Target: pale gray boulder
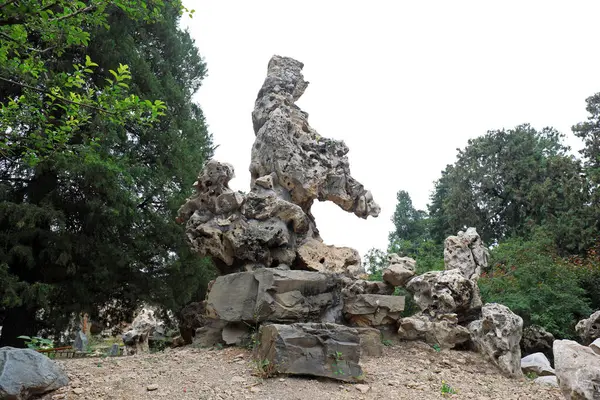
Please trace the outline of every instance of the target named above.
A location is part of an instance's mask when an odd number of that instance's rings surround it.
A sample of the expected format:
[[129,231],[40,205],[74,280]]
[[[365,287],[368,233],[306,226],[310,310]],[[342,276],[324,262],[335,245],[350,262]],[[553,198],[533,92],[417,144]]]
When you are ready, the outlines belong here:
[[568,340],[555,340],[553,346],[556,376],[561,390],[567,400],[600,400],[600,356],[588,347],[581,345],[574,341]]
[[69,384],[69,380],[64,370],[55,362],[42,354],[30,349],[20,349],[9,347],[4,347],[0,349],[0,399],[15,400],[25,400],[60,388]]

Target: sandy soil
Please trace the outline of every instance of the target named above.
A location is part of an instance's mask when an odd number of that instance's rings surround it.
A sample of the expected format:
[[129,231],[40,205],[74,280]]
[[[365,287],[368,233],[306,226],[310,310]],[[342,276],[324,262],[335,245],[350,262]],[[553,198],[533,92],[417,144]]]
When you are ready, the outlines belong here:
[[384,348],[384,357],[364,359],[363,365],[367,381],[359,385],[342,383],[330,380],[301,377],[281,376],[265,379],[256,376],[256,369],[247,350],[238,348],[216,349],[212,350],[187,347],[154,354],[102,359],[92,358],[59,361],[66,369],[71,379],[71,386],[45,396],[43,400],[70,399],[86,400],[133,399],[270,399],[274,400],[361,399],[414,399],[423,400],[444,398],[441,394],[442,381],[446,382],[459,393],[451,398],[487,400],[498,399],[562,399],[558,389],[540,386],[525,378],[517,380],[503,377],[495,367],[482,359],[480,355],[471,352],[449,351],[437,352],[423,343],[410,342]]

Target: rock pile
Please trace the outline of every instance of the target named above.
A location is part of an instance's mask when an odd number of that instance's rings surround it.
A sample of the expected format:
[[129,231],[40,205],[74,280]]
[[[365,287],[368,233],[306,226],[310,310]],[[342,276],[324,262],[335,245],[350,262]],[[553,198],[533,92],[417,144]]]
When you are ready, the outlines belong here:
[[186,223],[186,235],[191,247],[200,255],[211,257],[222,275],[211,284],[205,301],[182,313],[184,339],[205,345],[221,342],[229,344],[256,344],[256,356],[280,372],[328,376],[346,381],[362,374],[358,365],[360,354],[378,354],[381,340],[372,327],[396,326],[404,307],[404,297],[392,296],[393,286],[380,282],[368,282],[358,278],[364,273],[357,250],[324,245],[310,208],[315,201],[332,201],[344,210],[363,218],[376,217],[380,210],[369,191],[351,176],[347,157],[348,149],[344,142],[321,137],[308,123],[308,115],[295,104],[308,85],[301,72],[303,64],[290,58],[275,56],[269,62],[267,76],[258,95],[252,117],[256,139],[252,148],[250,193],[234,192],[228,185],[234,174],[233,166],[211,159],[201,171],[195,184],[196,192],[179,210],[179,221]]
[[[195,182],[196,193],[180,208],[178,220],[186,225],[186,235],[191,247],[200,255],[212,257],[221,274],[209,287],[206,300],[187,310],[182,334],[186,340],[206,345],[222,342],[230,344],[256,343],[255,356],[280,372],[326,376],[346,380],[359,373],[359,354],[378,354],[377,346],[367,346],[380,331],[397,331],[401,339],[420,339],[447,349],[472,344],[510,375],[519,375],[522,320],[505,307],[493,304],[482,306],[477,281],[488,260],[488,252],[474,227],[447,238],[444,249],[445,269],[415,276],[416,262],[412,259],[390,254],[389,265],[383,272],[384,282],[370,282],[360,279],[364,273],[357,250],[324,245],[311,210],[314,201],[330,201],[361,218],[376,217],[380,211],[370,192],[351,176],[344,142],[321,137],[308,123],[308,115],[295,104],[308,86],[302,75],[303,64],[290,58],[275,56],[269,62],[266,78],[256,100],[252,118],[256,138],[252,148],[250,193],[234,192],[228,185],[235,172],[230,164],[209,160]],[[392,295],[396,288],[404,288],[412,294],[420,312],[408,318],[402,318],[405,297]],[[337,361],[346,360],[342,378],[331,362],[332,358]]]

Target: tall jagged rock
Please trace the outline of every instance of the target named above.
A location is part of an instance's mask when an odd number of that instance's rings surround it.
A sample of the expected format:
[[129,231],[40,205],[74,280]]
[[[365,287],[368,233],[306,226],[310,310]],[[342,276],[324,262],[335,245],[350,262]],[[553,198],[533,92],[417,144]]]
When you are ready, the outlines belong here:
[[476,280],[480,277],[481,271],[487,267],[489,252],[483,243],[475,228],[470,227],[464,232],[460,231],[456,236],[451,236],[447,237],[444,243],[444,261],[446,270],[459,269],[466,278]]
[[179,222],[186,222],[186,233],[192,248],[201,255],[211,256],[223,274],[265,267],[276,267],[282,264],[292,268],[357,276],[364,272],[356,250],[325,245],[319,235],[311,210],[314,201],[332,201],[343,209],[360,217],[377,216],[380,210],[369,191],[351,176],[347,157],[348,149],[343,142],[321,137],[307,122],[308,115],[295,104],[308,85],[302,74],[303,63],[286,57],[274,56],[269,62],[267,76],[258,94],[252,117],[256,137],[251,154],[251,190],[247,195],[231,190],[228,185],[234,175],[233,166],[214,160],[209,161],[201,172],[195,185],[196,193],[179,209]]
[[287,57],[274,56],[269,62],[267,76],[259,93],[252,116],[256,140],[252,149],[250,170],[253,184],[259,179],[272,178],[275,188],[284,198],[288,196],[294,204],[299,204],[308,216],[314,200],[332,201],[346,211],[351,212],[360,217],[377,216],[380,211],[370,192],[351,176],[347,154],[349,150],[344,142],[325,138],[318,134],[308,123],[308,114],[294,104],[304,92],[308,84],[304,79],[301,71],[303,67],[303,63]]

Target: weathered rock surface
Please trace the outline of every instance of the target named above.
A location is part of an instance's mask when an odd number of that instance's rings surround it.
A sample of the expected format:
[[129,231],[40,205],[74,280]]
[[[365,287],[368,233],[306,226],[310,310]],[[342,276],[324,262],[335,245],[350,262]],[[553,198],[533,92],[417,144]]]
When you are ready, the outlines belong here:
[[429,316],[422,313],[418,313],[412,316],[400,319],[398,333],[399,338],[403,340],[422,340],[431,345],[438,345],[442,348],[449,349],[462,345],[470,340],[470,331],[465,327],[458,324],[458,319],[456,314],[441,314],[433,316]]
[[246,321],[256,323],[266,321],[277,322],[320,321],[332,309],[341,303],[341,280],[333,275],[307,271],[293,270],[286,271],[268,268],[264,268],[249,272],[243,272],[225,275],[217,278],[208,293],[206,310],[208,317],[229,322],[237,322]]
[[302,74],[303,63],[287,57],[273,56],[269,63],[266,78],[256,100],[252,117],[256,139],[252,149],[250,170],[253,182],[262,177],[269,176],[273,177],[273,184],[287,193],[294,204],[300,205],[309,216],[313,200],[332,201],[343,209],[363,218],[379,215],[380,208],[373,200],[371,193],[351,176],[347,157],[348,149],[343,142],[321,137],[308,123],[308,115],[294,104],[301,97],[308,85]]
[[596,354],[588,347],[583,346],[574,341],[566,340],[555,340],[553,346],[556,375],[562,392],[566,399],[581,400],[596,400],[600,399],[600,355]]
[[164,322],[155,316],[155,312],[152,308],[144,307],[134,319],[129,330],[122,335],[122,339],[126,347],[125,350],[127,354],[136,354],[149,351],[149,342],[152,340],[156,340],[165,339],[166,330]]
[[359,363],[361,351],[360,338],[356,329],[334,324],[304,323],[296,323],[290,325],[270,324],[261,326],[259,333],[260,344],[254,349],[254,358],[259,362],[268,361],[268,367],[272,373],[321,376],[351,382],[361,379],[363,374]]
[[576,326],[576,330],[577,334],[582,338],[583,344],[587,345],[591,343],[596,339],[600,338],[600,310],[593,313],[589,318],[579,321]]
[[212,160],[207,163],[195,184],[196,192],[180,209],[178,220],[186,223],[186,234],[192,248],[201,255],[211,256],[223,274],[265,267],[276,267],[282,264],[298,269],[346,274],[352,277],[364,273],[358,253],[352,249],[323,245],[310,209],[314,201],[332,201],[343,209],[360,217],[378,216],[380,209],[369,192],[351,176],[347,157],[348,149],[343,142],[321,137],[307,122],[308,114],[299,109],[295,104],[308,85],[301,72],[303,64],[290,58],[275,56],[269,62],[267,76],[257,98],[252,116],[256,138],[251,155],[251,191],[246,195],[231,190],[227,184],[235,174],[231,165]]
[[366,272],[362,266],[359,253],[354,249],[343,247],[328,246],[319,240],[311,238],[305,241],[297,250],[297,264],[298,268],[321,272],[327,272],[343,274],[352,277],[356,277]]
[[457,236],[449,236],[444,243],[444,261],[446,270],[459,269],[466,278],[477,280],[481,273],[482,269],[487,267],[489,252],[483,243],[475,228],[468,228],[466,232],[458,232]]
[[595,340],[591,343],[589,347],[590,347],[595,353],[600,355],[600,338]]
[[368,327],[376,327],[384,325],[395,325],[400,317],[405,305],[405,300],[403,296],[382,295],[374,294],[360,294],[351,296],[345,297],[343,310],[346,320],[355,326]]
[[400,257],[395,254],[391,254],[388,258],[390,265],[383,270],[383,280],[396,287],[404,287],[407,282],[415,275],[416,263],[414,259],[407,257]]
[[471,333],[471,339],[478,351],[495,363],[503,372],[510,376],[517,377],[522,377],[521,366],[521,356],[519,344],[521,340],[523,322],[522,318],[515,314],[506,306],[494,303],[484,304],[481,311],[482,315],[481,319],[474,321],[468,325]]
[[531,354],[540,352],[548,354],[552,349],[552,344],[555,339],[553,335],[545,330],[543,327],[532,325],[523,329],[523,336],[521,342],[521,350],[523,355]]
[[30,349],[19,349],[8,347],[0,348],[0,399],[24,400],[54,390],[58,389],[69,384],[69,380],[66,374],[58,364],[48,358],[48,357]]
[[521,369],[523,373],[534,373],[539,376],[551,376],[555,375],[555,371],[551,366],[550,362],[544,354],[540,352],[541,353],[534,353],[526,356],[521,359]]
[[358,333],[360,341],[361,354],[361,358],[364,358],[364,356],[375,357],[379,357],[383,355],[383,350],[382,335],[379,330],[374,328],[363,327],[361,328],[355,328]]
[[415,277],[407,283],[406,288],[413,294],[415,302],[421,311],[433,314],[456,314],[460,322],[472,320],[478,316],[481,306],[481,302],[478,285],[475,281],[465,278],[461,272],[457,269],[442,271],[432,271]]
[[203,326],[197,329],[193,338],[193,343],[195,346],[203,348],[210,347],[223,343],[223,331],[228,322],[216,319],[207,318]]

